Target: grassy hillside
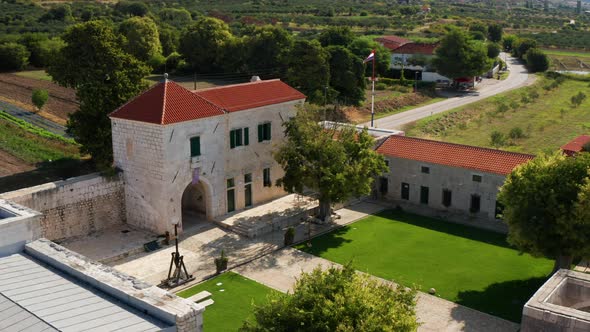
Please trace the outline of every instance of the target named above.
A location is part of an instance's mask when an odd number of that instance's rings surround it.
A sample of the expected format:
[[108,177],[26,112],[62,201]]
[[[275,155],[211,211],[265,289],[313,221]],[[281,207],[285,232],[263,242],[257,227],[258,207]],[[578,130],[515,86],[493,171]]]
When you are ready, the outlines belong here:
[[[572,76],[559,76],[558,78],[540,77],[533,86],[517,89],[488,99],[420,120],[406,128],[407,135],[485,147],[498,147],[505,150],[528,153],[535,153],[548,150],[555,150],[573,138],[581,134],[590,132],[590,98],[586,98],[579,106],[572,105],[571,97],[580,92],[590,96],[590,77]],[[499,132],[505,144],[492,144],[491,136],[494,131]]]

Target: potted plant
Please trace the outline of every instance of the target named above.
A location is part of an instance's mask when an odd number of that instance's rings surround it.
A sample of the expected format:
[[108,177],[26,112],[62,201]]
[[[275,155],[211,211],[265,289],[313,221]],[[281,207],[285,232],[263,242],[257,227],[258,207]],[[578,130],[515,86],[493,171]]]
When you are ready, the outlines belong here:
[[224,250],[221,251],[221,255],[219,258],[215,258],[214,261],[216,266],[216,270],[217,274],[218,274],[227,269],[228,259],[225,255]]
[[293,227],[289,227],[285,233],[284,236],[284,242],[285,246],[289,246],[289,245],[293,244],[295,236],[295,228]]

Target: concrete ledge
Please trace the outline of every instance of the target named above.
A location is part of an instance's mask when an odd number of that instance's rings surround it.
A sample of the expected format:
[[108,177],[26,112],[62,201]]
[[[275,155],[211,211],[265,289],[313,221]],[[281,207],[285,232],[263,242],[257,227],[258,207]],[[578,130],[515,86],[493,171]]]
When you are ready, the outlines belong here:
[[187,320],[196,322],[188,325],[198,328],[196,321],[202,323],[202,314],[204,307],[181,298],[159,288],[152,286],[126,274],[121,273],[114,269],[96,262],[45,239],[41,239],[25,245],[25,252],[31,256],[100,290],[141,311],[149,314],[167,323],[186,325]]

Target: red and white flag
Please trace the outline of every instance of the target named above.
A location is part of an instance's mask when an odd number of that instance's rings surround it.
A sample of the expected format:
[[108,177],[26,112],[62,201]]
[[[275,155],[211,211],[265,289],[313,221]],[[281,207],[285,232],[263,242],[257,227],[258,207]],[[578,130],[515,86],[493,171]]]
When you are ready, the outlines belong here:
[[375,50],[373,50],[370,54],[363,62],[364,63],[366,63],[370,61],[374,60],[375,56]]

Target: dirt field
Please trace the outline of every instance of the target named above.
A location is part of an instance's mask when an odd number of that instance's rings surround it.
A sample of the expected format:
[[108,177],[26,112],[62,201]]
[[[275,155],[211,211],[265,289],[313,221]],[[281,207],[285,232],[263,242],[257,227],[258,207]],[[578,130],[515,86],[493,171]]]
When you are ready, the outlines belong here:
[[79,108],[75,98],[75,90],[61,87],[54,83],[48,81],[40,80],[9,74],[0,74],[0,96],[3,100],[10,101],[15,101],[19,104],[25,104],[33,108],[34,106],[31,101],[31,97],[33,89],[46,89],[49,93],[49,99],[46,105],[44,106],[43,111],[49,114],[50,120],[60,119],[62,124],[67,120],[68,114],[74,112]]
[[22,160],[15,157],[0,149],[0,177],[8,176],[13,174],[25,172],[33,170],[35,167],[26,163]]

